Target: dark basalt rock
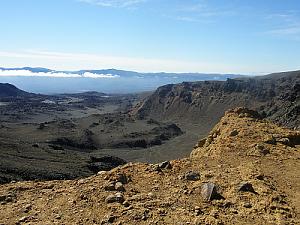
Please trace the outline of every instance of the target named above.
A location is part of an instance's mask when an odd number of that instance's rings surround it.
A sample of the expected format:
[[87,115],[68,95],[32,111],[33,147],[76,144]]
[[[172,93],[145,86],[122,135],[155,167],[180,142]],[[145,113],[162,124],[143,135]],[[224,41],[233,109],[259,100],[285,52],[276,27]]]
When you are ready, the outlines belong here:
[[190,171],[191,172],[187,172],[184,176],[186,180],[195,181],[199,180],[200,178],[200,174],[198,172]]
[[249,192],[256,193],[251,183],[247,182],[243,182],[239,185],[238,190],[240,192]]
[[163,162],[158,164],[159,168],[164,169],[171,169],[172,167],[171,163],[169,161],[165,161]]

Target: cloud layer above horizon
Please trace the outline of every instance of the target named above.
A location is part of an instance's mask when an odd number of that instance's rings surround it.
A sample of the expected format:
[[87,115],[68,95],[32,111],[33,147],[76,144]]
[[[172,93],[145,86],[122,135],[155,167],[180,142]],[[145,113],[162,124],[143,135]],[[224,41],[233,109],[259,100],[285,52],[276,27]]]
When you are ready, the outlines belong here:
[[21,77],[45,77],[64,78],[91,78],[95,79],[100,78],[107,78],[105,79],[118,78],[119,76],[120,75],[106,74],[99,74],[88,72],[83,73],[82,75],[80,74],[73,73],[59,72],[31,72],[33,71],[23,69],[19,70],[6,70],[0,69],[0,77],[14,77],[12,76]]

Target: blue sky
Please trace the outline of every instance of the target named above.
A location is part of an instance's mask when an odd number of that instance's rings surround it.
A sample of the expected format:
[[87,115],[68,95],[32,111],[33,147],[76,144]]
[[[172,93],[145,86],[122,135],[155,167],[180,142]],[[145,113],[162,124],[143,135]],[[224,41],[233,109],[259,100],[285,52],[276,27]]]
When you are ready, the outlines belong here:
[[195,72],[259,74],[278,71],[295,70],[300,69],[300,0],[168,0],[0,0],[1,11],[0,16],[1,37],[0,48],[0,67],[38,66],[66,70],[114,68],[140,71]]

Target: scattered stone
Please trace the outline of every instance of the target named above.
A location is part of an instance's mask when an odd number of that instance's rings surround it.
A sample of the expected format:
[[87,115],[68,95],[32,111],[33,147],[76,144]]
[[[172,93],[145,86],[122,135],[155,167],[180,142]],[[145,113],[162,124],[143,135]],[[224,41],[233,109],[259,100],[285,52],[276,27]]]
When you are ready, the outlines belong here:
[[100,176],[106,174],[106,171],[100,171],[96,174]]
[[156,197],[155,196],[153,192],[149,192],[151,193],[148,193],[148,197],[152,199],[152,198]]
[[259,176],[258,174],[256,178],[259,180],[264,180],[264,175],[260,174]]
[[276,140],[274,136],[272,136],[270,137],[264,141],[265,143],[275,145],[276,144]]
[[119,174],[117,174],[113,179],[117,182],[121,182],[123,184],[127,184],[130,180],[130,178],[125,175],[127,174],[121,173]]
[[217,186],[213,183],[205,183],[205,185],[204,183],[202,187],[201,194],[202,196],[205,201],[211,201],[211,200],[219,198],[220,195],[218,194],[217,190]]
[[186,180],[195,181],[196,181],[200,179],[200,174],[198,172],[190,171],[191,172],[187,172],[184,177],[185,177]]
[[252,208],[252,205],[249,203],[245,203],[244,206],[246,208]]
[[198,216],[204,213],[202,212],[200,207],[196,206],[195,209],[195,215]]
[[162,172],[162,170],[158,164],[155,164],[150,166],[150,171],[161,172]]
[[257,144],[256,147],[256,148],[261,155],[265,155],[270,154],[270,153],[269,149],[265,148],[265,146]]
[[243,182],[239,185],[238,190],[240,192],[249,192],[256,193],[251,183],[247,182]]
[[0,196],[0,203],[3,204],[9,203],[14,201],[15,197],[13,194],[9,193],[10,194]]
[[210,215],[211,216],[215,218],[218,218],[219,212],[216,210],[211,210]]
[[270,150],[265,146],[262,144],[257,144],[253,145],[253,148],[249,151],[248,155],[250,156],[254,156],[259,157],[264,156],[268,154],[270,154]]
[[61,218],[61,217],[58,213],[55,217],[55,219],[60,220]]
[[122,194],[118,192],[119,193],[117,193],[114,195],[109,195],[105,200],[106,203],[112,203],[116,202],[118,203],[122,203],[124,202],[124,198]]
[[115,195],[117,202],[122,203],[124,202],[124,197],[122,193],[119,192],[115,194]]
[[115,187],[115,183],[114,182],[110,182],[108,183],[104,186],[104,190],[109,191],[115,191],[116,190]]
[[291,143],[290,139],[288,138],[281,138],[276,141],[283,144],[283,145],[292,146]]
[[109,214],[110,215],[107,215],[102,219],[100,224],[104,225],[105,224],[109,224],[114,223],[117,217],[113,215]]
[[213,137],[210,135],[209,135],[206,140],[205,143],[204,147],[206,147],[210,145],[213,141]]
[[29,218],[28,216],[25,216],[21,217],[18,221],[19,223],[23,223],[27,221]]
[[82,185],[80,184],[85,184],[86,182],[86,180],[84,179],[79,179],[77,182],[77,184]]
[[194,147],[195,148],[203,147],[204,146],[206,142],[206,138],[202,139],[199,141],[198,142]]
[[7,196],[2,195],[1,197],[0,195],[0,202],[2,202],[6,201]]
[[158,167],[162,169],[171,169],[172,167],[170,162],[169,161],[165,161],[163,162],[158,164]]
[[144,221],[148,219],[149,217],[150,210],[149,209],[145,209],[145,211],[144,211],[141,219],[144,220]]
[[232,131],[231,132],[229,135],[230,136],[237,136],[239,133],[236,129]]
[[129,207],[130,205],[131,204],[127,201],[125,201],[122,203],[125,207]]
[[23,210],[26,214],[27,213],[32,209],[32,205],[31,204],[27,204],[27,206],[26,204]]
[[121,191],[121,192],[125,191],[124,185],[120,182],[117,182],[114,187],[115,190],[117,191]]

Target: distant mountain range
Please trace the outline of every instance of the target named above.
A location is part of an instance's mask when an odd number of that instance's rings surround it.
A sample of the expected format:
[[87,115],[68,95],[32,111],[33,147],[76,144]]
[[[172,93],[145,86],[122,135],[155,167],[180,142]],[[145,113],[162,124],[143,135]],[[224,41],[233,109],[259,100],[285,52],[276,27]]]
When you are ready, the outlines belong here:
[[229,78],[234,78],[241,77],[241,75],[235,74],[218,74],[214,73],[210,74],[204,73],[167,73],[163,72],[151,73],[144,73],[113,69],[89,70],[67,71],[61,71],[44,68],[34,68],[30,67],[16,68],[6,68],[0,67],[0,83],[10,83],[15,85],[26,91],[45,94],[62,93],[70,93],[91,91],[95,91],[109,93],[128,93],[154,90],[158,87],[167,84],[174,83],[172,84],[188,81],[219,80],[225,80]]
[[[88,70],[68,71],[53,70],[45,68],[38,67],[32,68],[34,67],[10,68],[6,68],[0,67],[0,75],[5,76],[6,73],[8,77],[9,76],[26,76],[23,71],[28,71],[38,76],[42,73],[45,77],[47,75],[50,77],[54,76],[57,77],[74,77],[78,75],[82,77],[85,77],[85,74],[93,74],[94,76],[89,78],[97,78],[96,74],[97,75],[110,75],[117,77],[127,78],[132,77],[146,78],[151,77],[170,78],[184,77],[186,79],[193,79],[197,78],[203,80],[222,80],[230,78],[240,77],[242,75],[232,74],[224,74],[210,73],[212,74],[204,73],[168,73],[164,72],[148,73],[142,73],[133,71],[129,71],[113,69]],[[99,78],[104,78],[101,76],[99,76]],[[60,76],[57,75],[60,74]]]

